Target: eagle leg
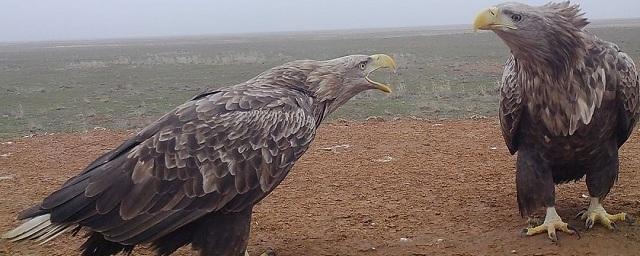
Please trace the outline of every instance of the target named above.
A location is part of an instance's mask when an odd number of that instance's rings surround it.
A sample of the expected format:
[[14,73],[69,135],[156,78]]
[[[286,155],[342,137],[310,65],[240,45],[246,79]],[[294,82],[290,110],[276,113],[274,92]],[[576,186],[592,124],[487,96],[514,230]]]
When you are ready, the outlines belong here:
[[252,206],[240,212],[220,213],[214,212],[204,216],[194,225],[192,246],[195,250],[199,251],[201,256],[216,255],[228,255],[241,256],[246,255],[246,251],[249,238],[252,210]]
[[616,229],[616,225],[615,222],[624,221],[630,223],[634,223],[635,219],[630,215],[626,213],[620,213],[612,215],[606,212],[600,201],[599,197],[592,197],[590,203],[589,208],[585,209],[578,213],[578,217],[585,221],[585,225],[587,229],[591,229],[597,221],[604,226],[612,230]]
[[547,210],[544,222],[540,225],[524,229],[523,233],[528,236],[532,236],[540,233],[547,232],[549,238],[554,242],[558,242],[558,237],[556,233],[557,230],[564,232],[571,235],[576,234],[580,236],[576,229],[566,223],[562,221],[561,217],[556,213],[555,207],[548,207]]

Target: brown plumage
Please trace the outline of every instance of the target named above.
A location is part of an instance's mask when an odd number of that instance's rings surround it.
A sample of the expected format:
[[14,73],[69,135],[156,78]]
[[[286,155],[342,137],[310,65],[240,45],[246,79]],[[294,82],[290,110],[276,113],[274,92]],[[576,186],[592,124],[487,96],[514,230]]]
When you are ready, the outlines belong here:
[[395,68],[395,64],[390,57],[381,54],[369,56],[356,55],[325,61],[295,61],[269,70],[244,83],[203,93],[174,109],[113,150],[100,157],[37,205],[23,212],[18,218],[29,220],[3,237],[14,241],[28,239],[46,241],[68,230],[84,228],[89,231],[89,237],[82,247],[84,255],[112,255],[122,251],[130,253],[136,244],[151,243],[160,255],[168,255],[180,247],[190,243],[203,255],[243,255],[246,249],[250,226],[252,207],[272,191],[286,176],[298,158],[307,150],[315,135],[316,129],[325,117],[356,94],[368,89],[389,90],[388,86],[368,79],[370,73],[381,68]]
[[[503,136],[511,154],[518,153],[516,181],[519,208],[522,215],[527,216],[542,207],[547,207],[546,228],[552,240],[556,240],[555,231],[550,231],[553,220],[559,220],[554,208],[555,202],[554,184],[577,180],[585,176],[588,190],[592,200],[590,207],[583,216],[589,229],[598,218],[591,216],[595,214],[601,217],[607,214],[599,203],[606,197],[618,176],[618,150],[630,136],[640,113],[640,89],[637,70],[631,58],[616,45],[599,38],[583,29],[588,23],[581,13],[578,6],[565,2],[535,7],[514,3],[502,4],[481,12],[475,20],[475,28],[493,30],[511,49],[512,54],[505,66],[502,81],[499,113]],[[616,218],[607,217],[610,221],[601,220],[605,226],[612,227],[611,221],[625,218],[626,214]],[[554,227],[572,233],[565,224]],[[529,236],[542,230],[528,229]]]

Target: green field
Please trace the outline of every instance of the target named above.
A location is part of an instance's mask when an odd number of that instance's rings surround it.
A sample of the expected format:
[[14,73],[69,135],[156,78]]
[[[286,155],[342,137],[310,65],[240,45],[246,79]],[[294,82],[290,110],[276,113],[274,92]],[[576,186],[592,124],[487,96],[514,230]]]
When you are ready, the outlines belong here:
[[[210,37],[170,38],[0,44],[0,137],[11,137],[33,133],[88,130],[98,127],[113,129],[135,129],[143,126],[204,89],[231,85],[244,81],[269,68],[296,59],[327,59],[350,54],[387,53],[395,57],[400,67],[398,74],[390,78],[395,91],[387,96],[373,91],[360,95],[342,108],[333,118],[361,119],[370,116],[416,116],[434,118],[463,118],[494,115],[497,108],[497,89],[502,66],[508,54],[508,50],[493,33],[474,33],[466,30],[437,28],[313,33],[315,32]],[[590,29],[600,37],[617,43],[638,62],[640,58],[640,26],[619,25],[597,26]]]

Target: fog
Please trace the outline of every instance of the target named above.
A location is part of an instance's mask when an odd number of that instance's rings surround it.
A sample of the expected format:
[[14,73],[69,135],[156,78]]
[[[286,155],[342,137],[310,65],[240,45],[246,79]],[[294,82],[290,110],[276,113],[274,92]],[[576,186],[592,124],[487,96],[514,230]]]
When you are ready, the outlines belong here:
[[[191,0],[59,0],[55,1],[43,0],[0,0],[0,38],[1,42],[142,37],[157,36],[202,35],[240,33],[347,29],[423,26],[461,24],[469,24],[478,10],[500,2],[488,0],[450,0],[446,1],[424,0],[400,0],[396,1],[356,0],[235,0],[231,1]],[[590,19],[623,18],[639,17],[640,0],[586,0],[578,1]],[[533,0],[524,2],[536,5],[548,2]]]

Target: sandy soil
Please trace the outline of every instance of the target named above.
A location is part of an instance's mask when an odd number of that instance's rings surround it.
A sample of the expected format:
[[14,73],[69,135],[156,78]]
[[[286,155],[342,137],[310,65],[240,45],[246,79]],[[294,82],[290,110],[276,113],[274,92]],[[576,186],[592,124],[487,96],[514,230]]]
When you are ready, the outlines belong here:
[[[620,224],[616,232],[598,226],[586,232],[581,221],[574,220],[575,213],[588,204],[584,182],[559,186],[557,190],[557,206],[562,217],[582,230],[582,239],[561,233],[559,246],[550,243],[545,235],[521,237],[520,232],[526,225],[517,210],[514,179],[514,157],[509,155],[500,135],[497,120],[491,119],[468,121],[428,121],[403,119],[394,121],[338,122],[322,126],[313,146],[299,162],[286,180],[255,209],[249,251],[256,255],[271,246],[280,255],[640,255],[640,225]],[[99,155],[107,151],[126,138],[129,134],[104,131],[94,131],[89,133],[44,135],[3,141],[0,147],[0,230],[5,231],[16,225],[15,214],[45,196]],[[622,149],[620,178],[604,205],[611,212],[626,211],[636,216],[640,215],[640,157],[640,142],[635,135]],[[41,247],[31,243],[9,244],[5,241],[0,242],[0,255],[76,255],[82,238],[64,236]],[[152,255],[146,248],[139,248],[134,255]],[[183,248],[178,255],[193,255],[189,248]],[[329,152],[321,148],[348,145]]]

